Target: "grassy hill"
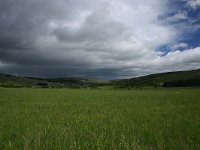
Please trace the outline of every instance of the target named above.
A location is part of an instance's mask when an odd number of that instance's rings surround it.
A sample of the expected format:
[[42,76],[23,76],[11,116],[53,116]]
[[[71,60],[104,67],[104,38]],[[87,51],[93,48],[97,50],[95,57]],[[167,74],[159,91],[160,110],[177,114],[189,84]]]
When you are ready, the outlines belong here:
[[0,86],[7,87],[22,87],[22,86],[24,87],[37,86],[38,81],[33,79],[23,78],[25,77],[16,76],[5,74],[0,74]]
[[26,77],[22,77],[4,74],[0,74],[0,86],[7,87],[43,87],[60,88],[64,87],[73,88],[102,88],[109,87],[114,88],[112,87],[119,88],[131,88],[129,87],[141,88],[145,86],[162,87],[195,87],[200,86],[200,69],[197,70],[187,71],[171,72],[154,74],[135,78],[118,80],[97,80],[93,79],[75,78],[40,78]]
[[5,74],[0,74],[0,86],[5,87],[34,87],[53,88],[62,88],[66,87],[71,88],[87,88],[92,87],[92,88],[105,86],[108,85],[109,85],[110,81],[104,80],[85,79],[81,78],[43,78],[25,77],[16,76]]
[[120,80],[116,80],[112,81],[112,84],[117,86],[120,87],[136,87],[151,86],[158,87],[156,86],[173,87],[179,87],[196,86],[200,86],[200,69],[196,70],[188,71],[186,71],[171,72],[154,74],[140,77],[128,79]]

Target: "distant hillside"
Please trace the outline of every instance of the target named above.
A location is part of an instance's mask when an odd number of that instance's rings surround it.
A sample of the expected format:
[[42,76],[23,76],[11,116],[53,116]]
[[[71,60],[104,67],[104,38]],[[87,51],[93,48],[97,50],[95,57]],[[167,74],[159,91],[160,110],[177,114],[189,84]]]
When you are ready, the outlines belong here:
[[200,86],[200,69],[196,70],[188,71],[186,71],[171,72],[154,74],[140,77],[134,78],[129,79],[119,80],[112,81],[112,84],[121,87],[135,87],[152,86],[156,87],[160,86],[167,87],[185,87],[196,86]]
[[[42,86],[40,84],[41,81],[38,79],[37,78],[33,79],[23,77],[10,75],[6,74],[0,74],[0,86],[5,87],[38,87]],[[46,81],[41,82],[43,83],[43,87],[45,85],[51,84]]]
[[132,87],[137,88],[141,88],[145,86],[162,87],[200,87],[200,69],[197,70],[187,71],[171,72],[154,74],[135,78],[119,80],[110,80],[112,81],[106,80],[85,79],[83,78],[50,78],[52,79],[46,78],[45,78],[22,77],[4,74],[0,74],[0,86],[5,87],[33,87],[54,88],[66,88],[64,87],[71,88],[103,88],[107,87],[114,88],[130,88]]
[[109,85],[110,81],[102,80],[85,79],[81,78],[50,78],[52,79],[47,78],[43,78],[27,77],[22,77],[5,74],[0,74],[0,86],[5,87],[34,87],[53,88],[66,88],[64,87],[73,88],[83,88],[94,87],[92,88],[107,86]]

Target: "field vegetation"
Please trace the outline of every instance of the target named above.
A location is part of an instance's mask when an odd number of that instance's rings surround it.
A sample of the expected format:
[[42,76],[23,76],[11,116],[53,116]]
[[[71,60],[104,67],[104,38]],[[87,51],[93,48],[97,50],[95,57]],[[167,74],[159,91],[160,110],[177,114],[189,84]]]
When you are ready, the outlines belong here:
[[172,150],[176,149],[184,150],[193,149],[197,150],[200,146],[200,89],[195,89],[191,88],[185,89],[178,88],[168,89],[145,89],[141,90],[137,89],[131,90],[118,89],[114,90],[90,89],[65,89],[23,88],[0,88],[0,149],[5,150],[26,149],[24,150],[65,149],[85,149],[89,150],[96,149],[168,149]]

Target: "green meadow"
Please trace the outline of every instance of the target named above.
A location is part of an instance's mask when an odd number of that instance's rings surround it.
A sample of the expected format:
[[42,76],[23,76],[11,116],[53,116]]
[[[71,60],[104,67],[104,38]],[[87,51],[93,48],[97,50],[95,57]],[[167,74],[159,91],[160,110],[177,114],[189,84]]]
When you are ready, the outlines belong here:
[[200,89],[191,88],[185,89],[178,88],[166,89],[135,89],[131,90],[79,89],[53,89],[31,88],[0,88],[0,150],[15,150],[19,149],[30,150],[48,150],[81,149],[85,150],[108,149],[128,149],[132,150],[149,149],[164,149],[171,150],[175,149],[186,150],[193,149],[195,150],[200,149]]

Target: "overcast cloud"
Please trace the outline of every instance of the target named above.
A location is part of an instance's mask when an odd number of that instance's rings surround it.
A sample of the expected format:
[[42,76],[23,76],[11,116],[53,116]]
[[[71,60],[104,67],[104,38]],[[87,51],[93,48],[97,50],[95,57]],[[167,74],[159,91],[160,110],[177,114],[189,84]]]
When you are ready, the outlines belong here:
[[[159,72],[181,70],[195,69],[200,67],[200,47],[181,42],[182,36],[188,24],[192,21],[189,17],[187,11],[170,9],[171,5],[171,0],[98,0],[0,0],[0,72],[27,76],[60,77],[70,76],[77,77],[108,78],[125,78]],[[189,9],[198,9],[200,2],[189,0],[184,5]],[[171,47],[171,51],[163,50],[159,49],[164,45]],[[197,24],[192,24],[199,30]],[[171,16],[166,15],[174,12]]]

